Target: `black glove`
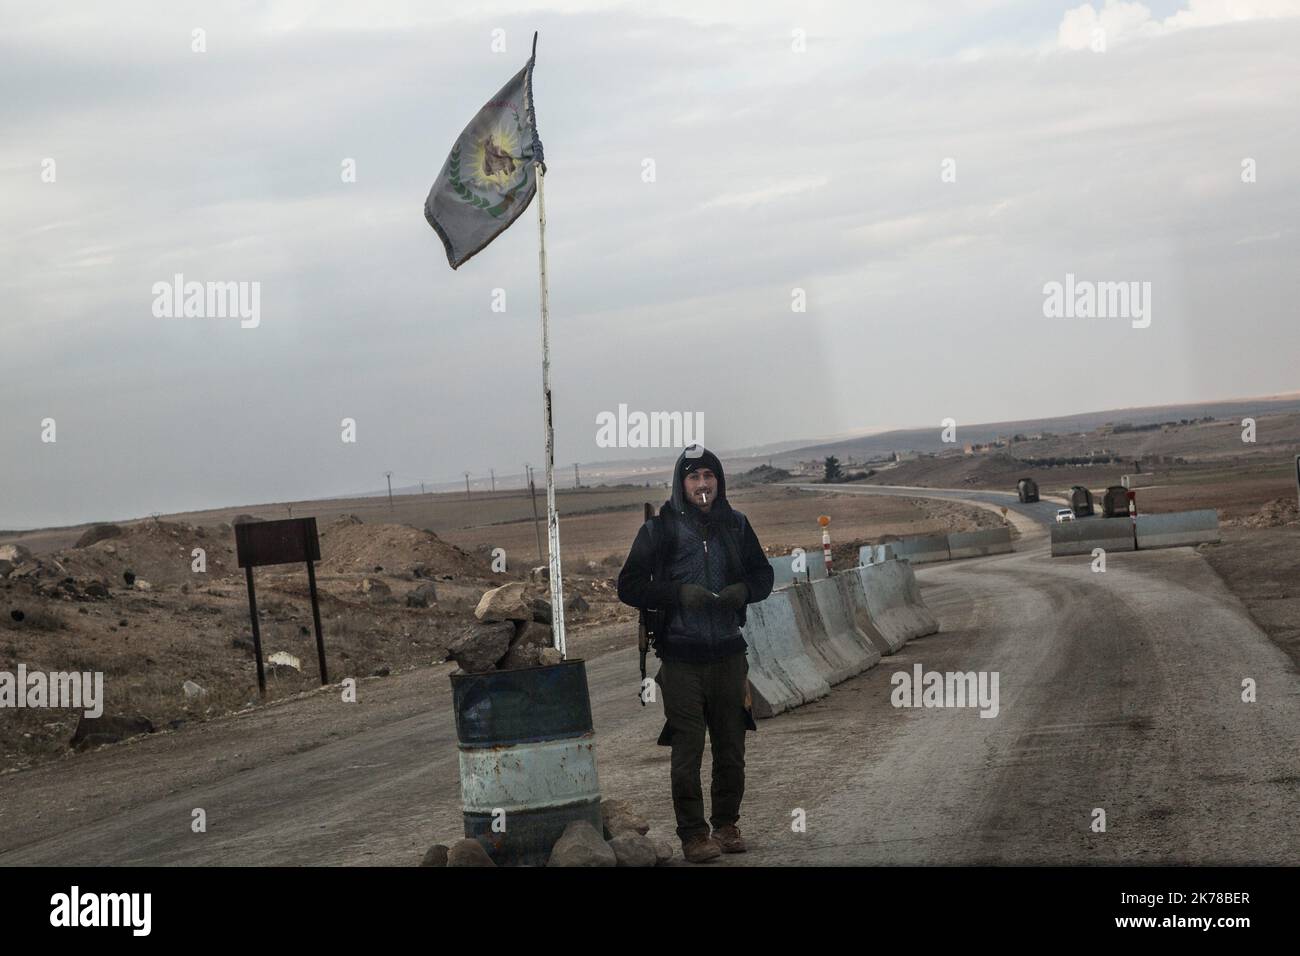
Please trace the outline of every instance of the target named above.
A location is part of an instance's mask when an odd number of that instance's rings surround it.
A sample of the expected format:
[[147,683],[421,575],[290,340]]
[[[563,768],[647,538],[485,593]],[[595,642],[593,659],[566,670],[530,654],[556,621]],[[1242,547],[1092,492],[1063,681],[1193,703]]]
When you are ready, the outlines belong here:
[[738,611],[748,603],[749,592],[746,584],[742,582],[730,585],[721,590],[718,595],[718,601],[721,606],[733,611]]
[[692,583],[684,583],[679,586],[678,597],[679,606],[692,610],[697,610],[712,606],[718,599],[714,594],[705,588]]

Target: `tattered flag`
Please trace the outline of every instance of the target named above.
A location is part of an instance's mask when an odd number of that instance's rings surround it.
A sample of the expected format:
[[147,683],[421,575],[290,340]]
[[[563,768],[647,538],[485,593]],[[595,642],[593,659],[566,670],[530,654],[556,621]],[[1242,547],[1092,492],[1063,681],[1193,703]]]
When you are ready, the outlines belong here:
[[425,216],[444,244],[449,264],[454,270],[485,247],[527,209],[536,191],[536,162],[544,167],[542,146],[537,132],[532,93],[532,76],[536,55],[536,38],[534,34],[533,54],[525,65],[477,114],[458,137],[425,203]]

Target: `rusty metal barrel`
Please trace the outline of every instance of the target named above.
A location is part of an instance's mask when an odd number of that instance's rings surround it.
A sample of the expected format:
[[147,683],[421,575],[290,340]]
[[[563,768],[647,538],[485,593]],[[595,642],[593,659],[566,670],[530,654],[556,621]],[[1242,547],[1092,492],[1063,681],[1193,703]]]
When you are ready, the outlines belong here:
[[566,826],[574,820],[588,820],[600,833],[602,826],[591,711],[584,661],[578,658],[553,665],[450,676],[457,732],[465,835],[479,840],[497,865],[543,865]]

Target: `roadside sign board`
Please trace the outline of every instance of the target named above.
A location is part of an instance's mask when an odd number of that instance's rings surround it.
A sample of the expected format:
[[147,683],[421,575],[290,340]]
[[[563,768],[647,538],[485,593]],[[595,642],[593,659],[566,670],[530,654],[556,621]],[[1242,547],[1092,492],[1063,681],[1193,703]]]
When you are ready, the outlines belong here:
[[265,694],[266,684],[253,574],[253,567],[302,562],[306,564],[318,656],[321,684],[328,685],[328,679],[317,589],[313,563],[321,558],[319,540],[315,516],[302,518],[240,523],[234,526],[238,567],[245,568],[259,689],[259,693]]
[[238,567],[243,568],[315,561],[320,561],[320,548],[315,516],[304,518],[242,523],[235,526]]

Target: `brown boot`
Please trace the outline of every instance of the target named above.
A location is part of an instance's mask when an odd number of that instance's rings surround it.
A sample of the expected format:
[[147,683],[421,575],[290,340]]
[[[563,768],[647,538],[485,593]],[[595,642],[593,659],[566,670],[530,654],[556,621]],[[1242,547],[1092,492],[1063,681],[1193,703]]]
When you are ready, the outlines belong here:
[[716,840],[706,834],[698,834],[682,841],[683,855],[688,862],[695,863],[704,863],[711,862],[719,858],[722,852],[722,848]]
[[742,853],[747,851],[747,846],[736,825],[727,825],[713,831],[713,839],[721,848],[722,852],[729,853]]

